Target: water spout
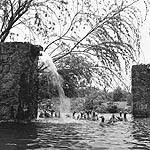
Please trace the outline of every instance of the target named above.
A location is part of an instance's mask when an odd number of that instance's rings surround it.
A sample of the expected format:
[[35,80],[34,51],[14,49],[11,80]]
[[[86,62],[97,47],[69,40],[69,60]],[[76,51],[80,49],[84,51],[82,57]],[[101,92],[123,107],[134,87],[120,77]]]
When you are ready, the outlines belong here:
[[47,68],[44,70],[49,74],[51,75],[49,77],[53,78],[51,79],[53,83],[53,85],[55,85],[57,87],[59,95],[60,104],[59,109],[60,113],[60,117],[64,119],[70,114],[70,99],[66,97],[63,89],[62,84],[63,80],[61,76],[58,74],[57,69],[55,65],[52,60],[52,59],[47,52],[41,52],[42,54],[42,56],[40,56],[40,61],[42,61]]

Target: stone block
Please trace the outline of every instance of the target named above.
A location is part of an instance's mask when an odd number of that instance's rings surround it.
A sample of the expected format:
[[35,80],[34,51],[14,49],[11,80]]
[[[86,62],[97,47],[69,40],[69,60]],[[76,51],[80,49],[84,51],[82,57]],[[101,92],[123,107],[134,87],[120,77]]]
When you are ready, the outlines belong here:
[[132,86],[133,102],[133,115],[136,117],[149,117],[150,115],[150,69],[149,65],[142,64],[140,65],[134,65],[132,68]]
[[15,107],[20,104],[21,104],[23,108],[27,104],[30,108],[31,118],[34,118],[36,113],[37,97],[38,88],[37,90],[38,72],[38,61],[39,51],[43,48],[29,43],[13,42],[7,42],[5,43],[0,43],[0,95],[0,108],[2,109],[0,112],[0,116],[4,116],[0,118],[0,119],[4,119],[9,118],[9,108],[11,105],[15,105]]

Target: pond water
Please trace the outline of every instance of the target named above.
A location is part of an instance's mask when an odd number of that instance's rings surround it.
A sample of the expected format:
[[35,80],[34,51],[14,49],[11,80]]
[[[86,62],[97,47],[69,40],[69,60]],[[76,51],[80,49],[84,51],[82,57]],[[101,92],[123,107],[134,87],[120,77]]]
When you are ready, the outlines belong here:
[[[0,123],[0,150],[59,150],[126,150],[130,149],[135,150],[142,150],[140,149],[149,150],[150,148],[150,118],[144,119],[133,119],[131,115],[127,115],[127,121],[117,122],[112,125],[100,125],[99,122],[93,121],[82,121],[70,123],[41,122],[26,124],[4,123]],[[107,114],[106,118],[111,116]]]

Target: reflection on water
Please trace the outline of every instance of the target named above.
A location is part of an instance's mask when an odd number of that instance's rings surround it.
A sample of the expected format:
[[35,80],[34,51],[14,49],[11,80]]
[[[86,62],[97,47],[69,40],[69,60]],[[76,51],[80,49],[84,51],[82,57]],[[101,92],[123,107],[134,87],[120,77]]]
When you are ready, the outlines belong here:
[[134,119],[131,132],[133,136],[134,139],[132,143],[134,145],[132,149],[136,149],[137,148],[142,149],[146,150],[145,149],[149,150],[150,148],[150,118],[145,119],[145,118],[143,119]]
[[100,126],[98,122],[90,121],[83,121],[80,123],[68,123],[64,124],[58,123],[60,124],[52,123],[32,123],[24,125],[11,123],[0,123],[0,150],[29,150],[33,149],[38,150],[115,150],[125,150],[129,149],[134,150],[134,149],[139,150],[143,149],[146,150],[150,149],[150,118],[146,119],[134,119],[128,116],[128,121],[118,122],[112,125],[108,125]]

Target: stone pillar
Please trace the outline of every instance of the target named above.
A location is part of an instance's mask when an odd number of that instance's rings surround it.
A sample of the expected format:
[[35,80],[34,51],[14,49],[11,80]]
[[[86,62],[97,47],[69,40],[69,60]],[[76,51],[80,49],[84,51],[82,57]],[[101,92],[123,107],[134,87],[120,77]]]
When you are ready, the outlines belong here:
[[28,107],[30,110],[30,119],[34,118],[36,115],[37,104],[38,94],[38,58],[40,50],[42,50],[42,47],[33,45],[29,43],[13,42],[10,42],[6,43],[0,43],[0,120],[5,119],[10,119],[10,108],[13,104],[15,111],[15,115],[17,115],[17,112],[19,104],[20,104],[22,108]]
[[133,116],[138,117],[149,117],[150,115],[150,65],[146,65],[142,64],[140,65],[134,65],[132,68],[132,86],[133,102]]

